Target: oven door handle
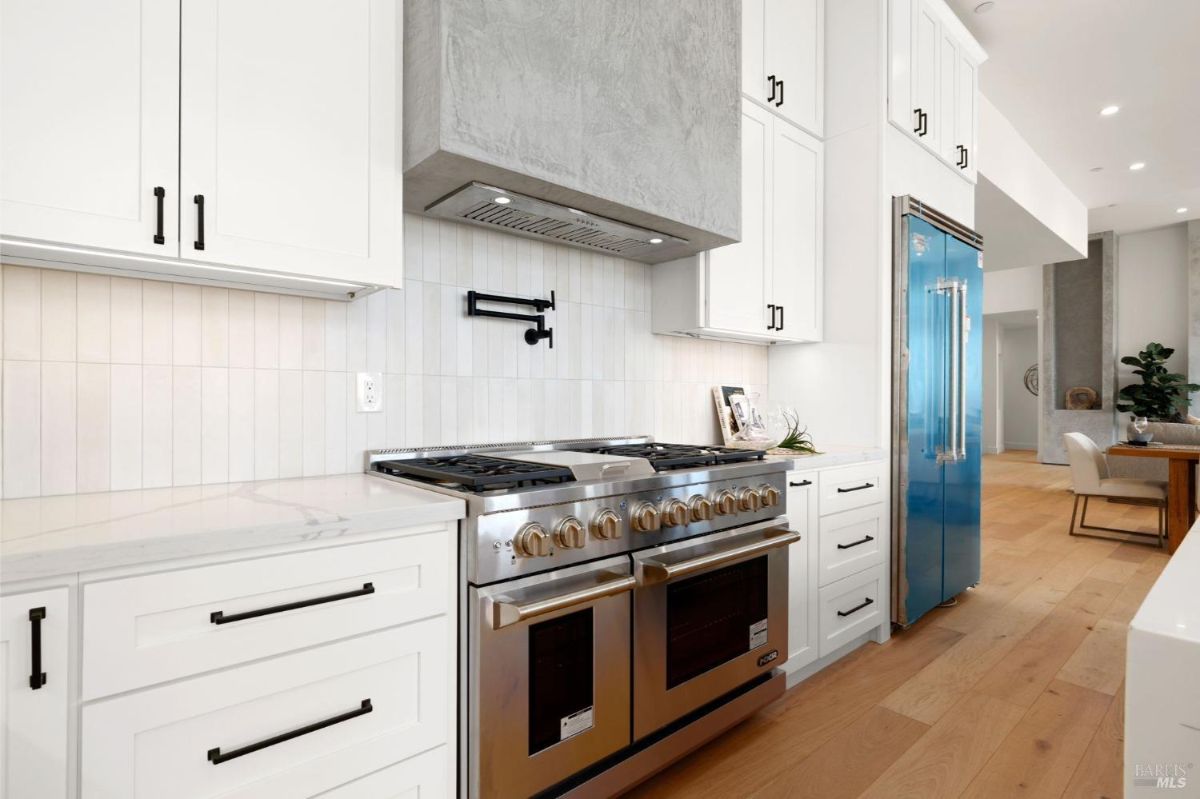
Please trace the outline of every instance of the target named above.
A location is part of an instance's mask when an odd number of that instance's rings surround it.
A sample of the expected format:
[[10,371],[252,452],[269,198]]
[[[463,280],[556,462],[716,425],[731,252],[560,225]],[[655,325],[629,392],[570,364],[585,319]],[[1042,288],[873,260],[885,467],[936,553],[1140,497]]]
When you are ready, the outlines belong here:
[[667,563],[651,559],[641,560],[642,585],[653,585],[706,570],[792,544],[801,540],[800,532],[783,528],[767,531],[765,537],[750,542],[709,553],[688,560],[672,563]]
[[514,602],[503,596],[496,597],[492,601],[491,626],[495,631],[532,618],[632,590],[638,582],[632,575],[624,575],[600,581],[593,585],[566,593],[522,603]]

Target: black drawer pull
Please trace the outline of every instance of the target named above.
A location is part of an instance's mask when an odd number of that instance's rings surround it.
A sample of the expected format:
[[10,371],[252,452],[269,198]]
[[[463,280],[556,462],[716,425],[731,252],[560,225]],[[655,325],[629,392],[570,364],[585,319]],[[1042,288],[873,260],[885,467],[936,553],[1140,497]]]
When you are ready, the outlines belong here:
[[227,615],[222,611],[215,611],[210,614],[210,622],[219,625],[326,603],[368,595],[373,594],[375,590],[373,583],[369,582],[363,584],[361,589],[278,605],[265,608]]
[[204,216],[205,200],[204,195],[198,194],[194,196],[194,202],[197,207],[197,236],[194,242],[194,250],[205,250],[205,234],[204,236],[205,224]]
[[873,536],[868,535],[861,539],[847,544],[838,544],[836,549],[843,550],[850,549],[855,547],[875,540]]
[[207,758],[212,764],[216,765],[269,747],[337,724],[373,712],[372,700],[368,698],[362,700],[359,708],[272,737],[223,753],[219,747],[208,750]]
[[847,611],[837,611],[837,615],[840,617],[847,617],[873,604],[874,600],[870,598],[865,598],[863,602]]
[[772,304],[768,304],[768,308],[770,313],[771,320],[771,324],[767,328],[767,330],[775,330],[775,317],[776,305]]
[[164,227],[164,209],[165,187],[158,186],[154,188],[153,192],[156,199],[156,232],[153,238],[153,242],[158,245],[165,244]]
[[838,488],[837,493],[848,493],[873,488],[874,484],[869,482],[859,486],[848,488]]
[[807,486],[812,485],[812,481],[806,479],[801,481],[795,482],[790,482],[787,484],[791,487],[803,487]]
[[42,646],[41,623],[47,615],[45,606],[29,609],[28,616],[31,627],[31,671],[29,679],[30,688],[37,691],[47,683],[47,675],[42,670]]

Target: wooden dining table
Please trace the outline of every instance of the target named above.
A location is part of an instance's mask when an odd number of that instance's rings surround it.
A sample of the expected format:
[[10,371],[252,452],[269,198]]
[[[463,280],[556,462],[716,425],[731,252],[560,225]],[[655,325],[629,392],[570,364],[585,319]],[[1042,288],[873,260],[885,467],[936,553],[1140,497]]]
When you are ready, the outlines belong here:
[[1197,488],[1196,475],[1197,463],[1200,459],[1200,445],[1163,445],[1133,446],[1126,444],[1115,444],[1108,449],[1108,454],[1115,456],[1163,458],[1168,459],[1167,522],[1167,547],[1169,553],[1174,553],[1197,518]]

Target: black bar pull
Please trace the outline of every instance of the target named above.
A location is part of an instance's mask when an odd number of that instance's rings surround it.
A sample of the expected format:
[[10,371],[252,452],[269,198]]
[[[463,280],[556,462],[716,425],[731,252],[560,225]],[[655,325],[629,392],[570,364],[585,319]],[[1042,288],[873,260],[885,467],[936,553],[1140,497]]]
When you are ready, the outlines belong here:
[[781,107],[784,103],[784,81],[779,79],[778,84],[779,94],[777,102],[775,103],[776,107]]
[[779,322],[777,328],[778,331],[782,331],[784,328],[784,306],[780,305],[778,306],[779,316]]
[[775,330],[775,312],[776,306],[773,304],[768,304],[767,308],[768,307],[770,314],[771,321],[767,328],[769,330]]
[[359,708],[326,719],[223,753],[219,747],[208,750],[207,758],[214,766],[242,756],[256,752],[269,747],[340,723],[373,712],[372,700],[368,698],[362,700]]
[[812,485],[812,481],[807,479],[796,482],[789,481],[788,485],[791,487],[803,487],[807,486]]
[[29,609],[28,617],[31,627],[31,671],[29,679],[30,688],[37,691],[47,683],[47,675],[42,670],[42,646],[41,623],[47,616],[46,607],[38,607]]
[[913,132],[919,135],[923,135],[922,130],[922,124],[923,112],[921,108],[917,108],[913,110],[916,115],[916,125]]
[[219,625],[312,606],[337,601],[374,594],[375,590],[372,582],[366,582],[360,589],[304,600],[238,613],[227,615],[222,611],[215,611],[210,614],[210,622]]
[[869,542],[875,540],[873,536],[868,535],[861,539],[847,544],[838,544],[836,549],[843,550],[850,549]]
[[963,167],[964,169],[969,167],[969,149],[963,146]]
[[770,88],[770,93],[767,102],[770,103],[774,103],[776,98],[776,78],[774,74],[767,76]]
[[165,244],[164,227],[164,210],[165,188],[159,186],[154,188],[154,195],[156,199],[156,232],[152,239],[154,243],[160,245]]
[[874,484],[869,482],[859,486],[848,488],[838,488],[837,491],[839,493],[848,493],[868,489],[874,487]]
[[874,600],[870,598],[864,598],[863,602],[847,611],[837,611],[837,615],[840,617],[847,617],[865,608],[874,603]]
[[194,196],[194,202],[197,207],[197,237],[194,242],[194,250],[205,250],[205,239],[204,232],[205,226],[204,215],[205,199],[203,194],[198,194]]

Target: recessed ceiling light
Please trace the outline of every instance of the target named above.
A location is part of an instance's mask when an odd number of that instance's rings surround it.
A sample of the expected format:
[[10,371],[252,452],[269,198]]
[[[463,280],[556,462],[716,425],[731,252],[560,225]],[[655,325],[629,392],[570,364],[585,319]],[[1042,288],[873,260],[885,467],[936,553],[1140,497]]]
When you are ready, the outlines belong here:
[[1090,171],[1094,173],[1097,172],[1103,171],[1103,167],[1102,166],[1098,166],[1090,169]]
[[1182,214],[1188,212],[1189,209],[1186,207],[1180,207],[1176,209],[1176,213]]
[[655,237],[649,239],[649,243],[654,244],[659,244],[663,242],[662,238]]
[[1120,107],[1116,105],[1108,105],[1100,110],[1100,115],[1105,116],[1111,116],[1119,113]]
[[498,196],[493,199],[495,203],[503,205],[511,203],[511,198],[504,196]]
[[985,2],[981,2],[974,8],[974,12],[978,14],[986,13],[990,11],[994,8],[995,4],[992,0],[985,0]]
[[1132,171],[1138,171],[1143,169],[1147,165],[1143,162],[1135,162],[1130,164],[1129,169]]

